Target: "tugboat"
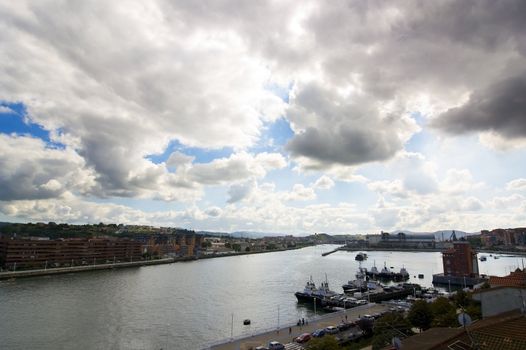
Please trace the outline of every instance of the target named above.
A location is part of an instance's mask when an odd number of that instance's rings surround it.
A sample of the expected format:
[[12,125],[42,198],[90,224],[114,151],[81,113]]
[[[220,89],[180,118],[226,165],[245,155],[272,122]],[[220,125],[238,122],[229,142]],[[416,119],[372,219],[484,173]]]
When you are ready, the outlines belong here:
[[399,273],[402,278],[405,279],[409,278],[409,274],[405,268],[406,267],[403,267],[401,268]]
[[355,276],[356,276],[356,279],[351,281],[350,279],[346,285],[345,283],[342,287],[345,293],[355,290],[359,290],[363,289],[367,287],[366,282],[366,276],[367,270],[364,268],[360,267],[358,271]]
[[311,303],[315,299],[317,304],[322,304],[322,302],[334,296],[339,295],[335,292],[330,290],[326,276],[326,281],[321,283],[321,287],[317,289],[313,281],[311,276],[310,280],[307,282],[303,292],[296,292],[295,295],[299,302],[307,302]]
[[389,268],[387,268],[386,264],[384,261],[384,266],[380,272],[377,271],[375,267],[373,267],[376,273],[373,273],[373,269],[371,269],[370,273],[368,270],[367,275],[368,276],[383,280],[389,280],[398,281],[405,280],[409,279],[409,274],[405,268],[406,267],[402,267],[399,273],[392,272]]
[[367,259],[367,254],[362,252],[361,252],[357,254],[355,258],[356,261],[362,261],[366,259]]

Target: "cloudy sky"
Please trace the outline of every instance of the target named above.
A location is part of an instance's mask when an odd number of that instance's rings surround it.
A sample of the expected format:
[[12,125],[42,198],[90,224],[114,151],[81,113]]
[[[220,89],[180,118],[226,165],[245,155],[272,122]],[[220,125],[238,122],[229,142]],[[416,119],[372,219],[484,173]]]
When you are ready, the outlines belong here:
[[146,224],[223,231],[243,230],[294,233],[366,233],[397,229],[420,231],[455,229],[468,231],[526,225],[526,1],[520,1],[235,1],[5,1],[0,4],[0,221]]

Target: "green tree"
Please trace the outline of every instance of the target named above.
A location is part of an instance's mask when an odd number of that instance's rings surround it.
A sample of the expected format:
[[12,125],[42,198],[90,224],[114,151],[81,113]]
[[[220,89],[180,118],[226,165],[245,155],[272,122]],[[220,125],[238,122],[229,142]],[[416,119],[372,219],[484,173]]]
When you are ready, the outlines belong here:
[[324,336],[326,337],[312,339],[312,340],[308,342],[307,349],[310,350],[336,350],[340,349],[339,345],[335,337],[331,336]]
[[469,299],[468,294],[464,291],[462,290],[458,290],[456,294],[455,293],[454,301],[457,307],[464,307],[468,305]]
[[374,324],[372,345],[373,349],[381,349],[390,344],[393,337],[402,337],[412,335],[411,326],[410,322],[400,313],[388,313],[377,320]]
[[433,315],[431,309],[428,303],[422,300],[419,300],[414,303],[409,311],[408,315],[408,319],[411,324],[416,327],[422,330],[428,329],[432,325]]
[[430,304],[431,311],[433,316],[432,326],[439,327],[454,327],[458,326],[456,318],[456,308],[448,299],[443,297],[438,297],[434,302]]
[[235,242],[232,246],[232,249],[236,251],[237,252],[238,252],[242,249],[241,248],[240,244],[236,243]]

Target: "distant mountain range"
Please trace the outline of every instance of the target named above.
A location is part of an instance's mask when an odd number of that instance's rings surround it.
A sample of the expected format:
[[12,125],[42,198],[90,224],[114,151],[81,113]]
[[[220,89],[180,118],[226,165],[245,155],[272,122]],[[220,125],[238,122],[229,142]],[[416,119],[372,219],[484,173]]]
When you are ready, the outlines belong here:
[[[266,237],[273,237],[291,235],[289,234],[274,232],[241,231],[237,231],[229,233],[225,232],[202,231],[198,231],[197,234],[203,234],[215,236],[226,236],[238,238],[249,238],[254,239]],[[454,231],[457,238],[480,234],[480,232],[476,232],[472,233],[467,232],[458,230],[442,230],[433,232],[417,232],[406,230],[397,230],[388,233],[395,235],[402,232],[408,235],[434,235],[436,241],[448,240],[451,236],[453,231]],[[331,234],[323,233],[329,236],[352,236],[354,235],[349,235]],[[291,234],[294,236],[309,236],[309,234]]]

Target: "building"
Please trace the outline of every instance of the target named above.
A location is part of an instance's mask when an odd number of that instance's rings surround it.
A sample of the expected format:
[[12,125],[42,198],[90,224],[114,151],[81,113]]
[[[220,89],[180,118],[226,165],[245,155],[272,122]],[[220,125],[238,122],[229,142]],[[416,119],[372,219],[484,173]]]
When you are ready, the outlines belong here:
[[379,235],[367,235],[368,246],[371,247],[392,248],[411,249],[431,249],[435,248],[435,235],[415,234],[406,234],[402,232],[395,234],[390,234],[386,232],[383,232]]
[[443,265],[443,273],[433,275],[433,283],[455,285],[460,285],[465,287],[474,285],[482,282],[485,280],[479,277],[477,254],[470,246],[469,242],[462,240],[453,242],[453,248],[447,249],[442,253]]
[[519,247],[526,246],[526,228],[515,228],[511,229],[506,229],[482,230],[481,233],[481,242],[483,246],[488,248],[496,246],[515,247]]
[[449,275],[456,276],[477,277],[479,273],[478,267],[477,254],[471,247],[468,241],[455,241],[452,248],[447,250],[442,253],[443,257],[443,268],[444,274]]
[[60,239],[56,240],[42,239],[0,239],[0,268],[12,270],[22,268],[43,268],[55,266],[70,266],[122,261],[132,261],[142,259],[142,254],[141,243],[133,240],[127,239],[92,238],[88,239]]
[[510,287],[501,286],[493,288],[483,289],[476,290],[473,294],[473,299],[481,302],[481,309],[483,318],[490,317],[514,310],[518,310],[523,313],[524,313],[526,306],[526,287]]

